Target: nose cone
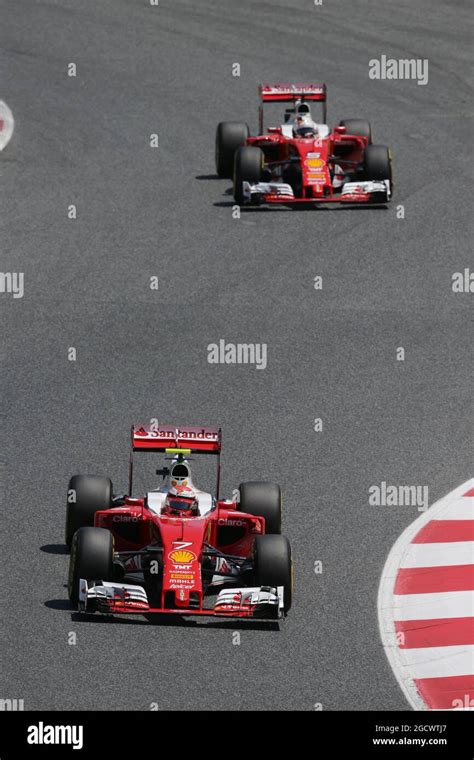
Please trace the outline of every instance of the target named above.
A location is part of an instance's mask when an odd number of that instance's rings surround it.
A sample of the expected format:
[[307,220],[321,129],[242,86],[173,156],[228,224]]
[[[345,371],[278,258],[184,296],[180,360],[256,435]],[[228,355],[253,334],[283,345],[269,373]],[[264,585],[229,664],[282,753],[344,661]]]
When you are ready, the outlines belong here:
[[206,519],[197,518],[191,521],[171,521],[163,525],[161,529],[162,536],[164,568],[163,577],[163,591],[172,593],[175,607],[189,607],[192,601],[202,607],[201,553],[208,524]]

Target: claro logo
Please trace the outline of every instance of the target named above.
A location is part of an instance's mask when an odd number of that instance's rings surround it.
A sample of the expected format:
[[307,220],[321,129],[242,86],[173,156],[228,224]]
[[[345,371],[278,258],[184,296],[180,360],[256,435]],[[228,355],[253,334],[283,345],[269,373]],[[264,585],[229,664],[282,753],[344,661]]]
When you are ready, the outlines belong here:
[[231,519],[219,518],[217,522],[219,526],[236,527],[242,527],[246,526],[246,522],[242,521],[243,520]]
[[124,522],[128,523],[130,522],[135,523],[139,522],[140,518],[138,516],[134,516],[123,514],[119,515],[114,515],[112,519],[112,522]]

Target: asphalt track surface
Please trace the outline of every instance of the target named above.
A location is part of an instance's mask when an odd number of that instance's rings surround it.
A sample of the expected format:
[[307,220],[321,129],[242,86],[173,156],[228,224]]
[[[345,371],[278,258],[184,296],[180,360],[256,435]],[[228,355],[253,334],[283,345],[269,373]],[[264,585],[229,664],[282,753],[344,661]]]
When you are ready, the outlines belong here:
[[[24,698],[26,709],[148,709],[153,701],[162,709],[315,709],[405,709],[407,705],[387,662],[378,633],[376,603],[379,576],[393,541],[418,514],[416,507],[369,507],[368,488],[377,483],[428,485],[432,502],[471,476],[469,294],[452,294],[451,275],[469,265],[470,149],[468,2],[334,0],[316,8],[310,0],[239,0],[164,0],[154,9],[145,0],[0,2],[2,96],[14,113],[16,128],[12,141],[0,158],[2,270],[25,272],[25,297],[2,296],[4,485],[2,515],[3,616],[1,698]],[[295,605],[280,631],[230,623],[150,626],[146,621],[88,622],[72,619],[65,588],[68,559],[62,548],[66,483],[73,472],[110,473],[117,491],[125,488],[130,423],[154,417],[173,422],[221,424],[224,432],[224,491],[228,493],[243,479],[266,478],[282,483],[285,500],[285,531],[292,542],[296,574]],[[216,122],[223,119],[245,120],[256,130],[256,86],[260,81],[326,80],[329,90],[329,120],[365,116],[374,124],[375,140],[393,147],[397,196],[389,209],[261,210],[233,219],[229,182],[214,179],[213,146]],[[380,56],[429,59],[429,83],[370,81],[367,60]],[[268,344],[268,368],[208,364],[207,345],[220,340]],[[78,219],[67,220],[67,206],[77,204]],[[70,61],[77,63],[77,78],[65,76]],[[159,133],[159,149],[149,148],[150,133]],[[159,275],[159,292],[149,290],[150,277]],[[313,432],[314,418],[323,417],[323,433]],[[398,346],[406,348],[405,362],[394,360]],[[230,75],[233,62],[241,63],[241,78]],[[313,290],[316,275],[323,275],[323,291]],[[396,204],[405,206],[405,219],[396,219]],[[77,348],[77,362],[67,361],[70,346]],[[321,576],[313,572],[316,560],[324,562]],[[70,631],[77,633],[77,645],[67,645]],[[233,631],[240,631],[241,645],[233,645]]]

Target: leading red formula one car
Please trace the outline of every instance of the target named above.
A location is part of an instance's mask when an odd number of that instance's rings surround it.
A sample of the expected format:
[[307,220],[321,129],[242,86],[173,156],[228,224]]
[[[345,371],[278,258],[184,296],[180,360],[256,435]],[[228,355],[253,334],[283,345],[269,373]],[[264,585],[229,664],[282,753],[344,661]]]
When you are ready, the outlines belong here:
[[[281,491],[277,484],[261,481],[246,482],[239,485],[239,500],[223,500],[219,497],[221,430],[213,427],[180,427],[151,425],[132,429],[128,495],[113,496],[111,481],[105,477],[77,474],[69,482],[66,527],[66,542],[71,548],[68,588],[70,600],[83,612],[201,615],[273,619],[284,617],[290,609],[292,594],[292,565],[290,543],[281,533]],[[133,453],[168,455],[169,464],[155,471],[162,479],[160,485],[139,498],[132,496]],[[191,477],[190,455],[213,455],[217,462],[216,496],[200,490]]]
[[[391,152],[385,145],[373,145],[370,122],[362,119],[345,119],[331,131],[327,123],[326,101],[327,97],[326,85],[306,83],[288,84],[260,85],[259,135],[251,138],[247,124],[236,122],[222,122],[217,126],[216,141],[216,169],[219,176],[233,178],[235,200],[240,205],[258,205],[264,203],[387,203],[392,196],[392,173]],[[292,103],[285,111],[283,124],[264,130],[264,105],[269,102]],[[318,121],[312,120],[311,103],[322,104],[322,118]]]

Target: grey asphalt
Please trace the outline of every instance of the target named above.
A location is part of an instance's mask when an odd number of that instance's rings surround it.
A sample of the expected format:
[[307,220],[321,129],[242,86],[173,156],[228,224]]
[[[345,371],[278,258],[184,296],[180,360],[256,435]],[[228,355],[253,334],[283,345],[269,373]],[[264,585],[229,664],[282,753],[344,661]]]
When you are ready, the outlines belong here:
[[[416,507],[369,507],[368,488],[377,483],[428,485],[431,503],[472,475],[469,295],[451,292],[451,275],[473,263],[469,241],[471,115],[469,2],[432,0],[333,0],[317,7],[309,0],[198,0],[163,0],[154,8],[145,0],[20,0],[0,3],[1,92],[17,119],[13,140],[0,157],[1,271],[24,273],[24,298],[1,294],[3,415],[2,586],[3,605],[0,698],[24,698],[26,709],[163,709],[312,709],[319,702],[325,710],[405,709],[407,705],[386,660],[377,627],[376,598],[381,569],[394,540],[418,514]],[[76,621],[66,602],[67,557],[62,548],[66,483],[75,472],[110,473],[117,491],[125,488],[130,424],[153,417],[169,422],[222,424],[224,437],[223,491],[230,494],[242,479],[266,478],[280,482],[284,490],[285,531],[292,543],[296,570],[294,607],[280,630],[228,624],[151,625],[145,621]],[[229,181],[214,179],[214,132],[220,119],[245,120],[255,132],[259,81],[327,81],[330,123],[361,116],[372,120],[376,141],[393,147],[397,195],[389,209],[259,210],[233,220]],[[429,59],[429,83],[369,80],[368,60],[381,57]],[[208,364],[207,345],[220,341],[268,344],[268,368]],[[77,220],[67,219],[68,205],[77,205]],[[70,61],[78,65],[75,79],[65,73]],[[396,362],[396,348],[405,348],[405,362]],[[322,433],[312,430],[317,417],[324,419]],[[313,289],[316,275],[323,276],[323,290]],[[160,147],[150,148],[150,135],[157,133]],[[149,289],[153,276],[159,276],[159,291]],[[76,362],[67,361],[70,346],[77,350]],[[241,78],[231,76],[236,61],[241,65]],[[404,205],[405,219],[397,218],[397,205]]]

